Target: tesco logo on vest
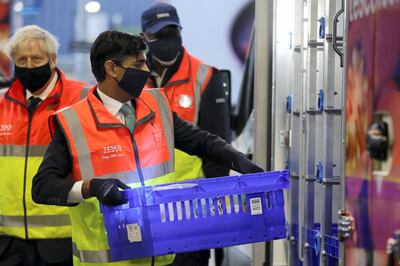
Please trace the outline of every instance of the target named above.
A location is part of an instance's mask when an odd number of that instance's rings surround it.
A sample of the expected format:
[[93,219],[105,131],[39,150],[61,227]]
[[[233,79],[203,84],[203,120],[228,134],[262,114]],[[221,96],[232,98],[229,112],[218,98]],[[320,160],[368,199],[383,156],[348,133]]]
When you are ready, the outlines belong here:
[[107,146],[103,147],[104,151],[104,154],[106,154],[120,152],[122,151],[122,146],[120,145],[109,145],[111,146]]
[[0,136],[4,136],[11,135],[12,128],[12,124],[1,124],[0,127]]
[[114,145],[104,146],[103,149],[102,160],[107,160],[123,157],[126,155],[122,152],[122,146],[118,144]]

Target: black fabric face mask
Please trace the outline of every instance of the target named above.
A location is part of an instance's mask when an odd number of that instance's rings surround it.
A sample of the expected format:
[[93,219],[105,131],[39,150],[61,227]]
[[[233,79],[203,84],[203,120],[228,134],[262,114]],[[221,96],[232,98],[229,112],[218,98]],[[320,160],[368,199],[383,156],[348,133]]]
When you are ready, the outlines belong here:
[[52,73],[52,71],[50,67],[50,62],[48,62],[48,63],[42,66],[34,68],[19,67],[15,65],[15,70],[14,72],[15,78],[19,80],[24,88],[33,93],[43,87],[50,78]]
[[150,75],[150,73],[151,72],[133,68],[126,68],[115,62],[114,63],[126,70],[125,71],[124,74],[121,80],[119,82],[115,77],[114,79],[117,83],[120,88],[135,98],[139,97],[144,87],[146,82]]
[[170,61],[176,58],[182,46],[182,39],[179,35],[174,37],[170,37],[158,39],[154,41],[151,41],[147,42],[148,47],[150,51],[151,55],[162,61]]

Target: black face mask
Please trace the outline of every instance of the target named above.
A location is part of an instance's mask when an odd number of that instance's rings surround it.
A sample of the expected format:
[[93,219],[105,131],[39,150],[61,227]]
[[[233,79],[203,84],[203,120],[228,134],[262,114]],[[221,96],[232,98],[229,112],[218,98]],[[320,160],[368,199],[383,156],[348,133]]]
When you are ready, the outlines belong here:
[[182,39],[179,35],[174,37],[166,37],[153,41],[149,41],[147,44],[150,51],[152,55],[153,56],[162,61],[170,61],[176,58],[182,46]]
[[126,70],[125,71],[124,74],[121,80],[119,82],[115,77],[114,79],[117,83],[120,88],[135,98],[139,97],[144,87],[146,82],[150,75],[150,72],[138,69],[132,68],[126,68],[114,62],[116,64]]
[[15,65],[15,70],[14,72],[15,78],[19,80],[24,88],[28,90],[32,93],[36,92],[38,90],[43,87],[50,78],[52,73],[52,71],[50,67],[50,62],[40,67],[33,68],[19,67]]

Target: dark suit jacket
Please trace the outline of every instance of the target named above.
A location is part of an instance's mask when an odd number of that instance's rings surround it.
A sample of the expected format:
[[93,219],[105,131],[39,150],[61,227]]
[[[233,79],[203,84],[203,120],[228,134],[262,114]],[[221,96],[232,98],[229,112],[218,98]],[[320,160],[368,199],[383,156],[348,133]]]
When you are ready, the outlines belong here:
[[[44,261],[48,263],[56,263],[67,262],[72,260],[72,243],[71,238],[65,238],[61,239],[54,239],[32,240],[26,240],[31,241],[35,243],[39,254]],[[13,240],[16,240],[16,238],[8,236],[0,236],[0,258],[11,244]],[[37,254],[31,254],[34,256]],[[17,251],[18,253],[21,251]]]

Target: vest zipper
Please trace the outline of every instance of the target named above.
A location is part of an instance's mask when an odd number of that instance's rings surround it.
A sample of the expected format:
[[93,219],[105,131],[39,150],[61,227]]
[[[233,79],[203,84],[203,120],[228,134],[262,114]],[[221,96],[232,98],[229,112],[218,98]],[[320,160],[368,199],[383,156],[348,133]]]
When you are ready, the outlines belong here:
[[29,239],[28,234],[27,214],[26,197],[26,186],[27,172],[28,158],[30,145],[30,134],[32,121],[33,113],[31,114],[28,113],[28,125],[27,136],[26,145],[25,160],[24,171],[23,190],[23,201],[24,217],[25,237],[27,239]]
[[133,147],[135,158],[135,160],[137,168],[140,181],[142,186],[145,186],[144,178],[143,175],[140,163],[138,150],[136,142],[134,138],[133,133],[130,133],[131,140]]

